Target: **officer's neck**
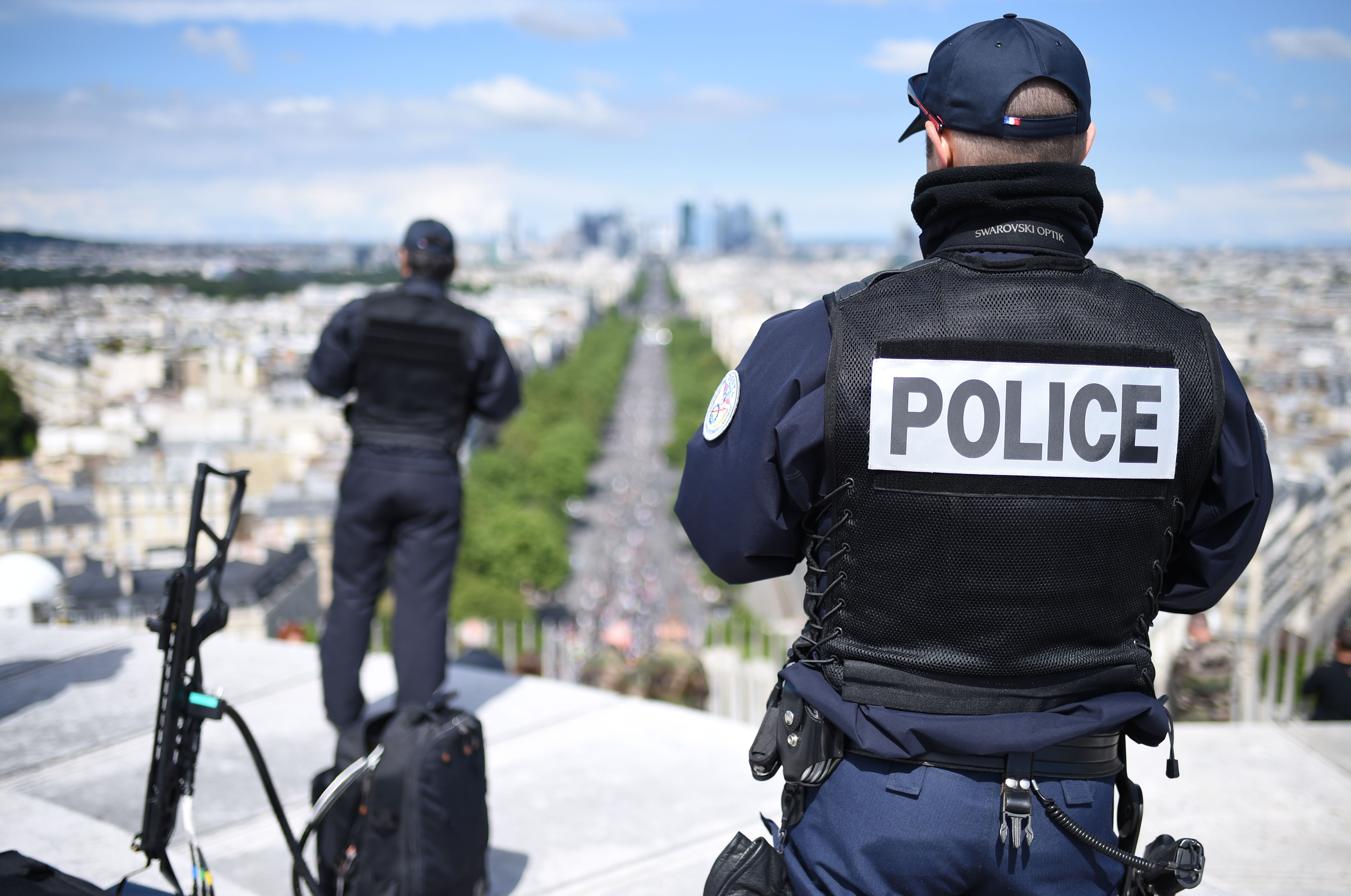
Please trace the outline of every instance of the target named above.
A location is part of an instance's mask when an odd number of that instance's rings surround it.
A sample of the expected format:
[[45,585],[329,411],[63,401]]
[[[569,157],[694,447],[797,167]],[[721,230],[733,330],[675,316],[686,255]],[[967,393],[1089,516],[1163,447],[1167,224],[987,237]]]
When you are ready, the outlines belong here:
[[445,297],[447,293],[446,281],[417,274],[411,274],[405,278],[402,287],[402,291],[410,294],[431,297]]
[[[912,212],[921,229],[920,246],[926,257],[936,252],[953,234],[987,232],[992,248],[999,249],[1017,229],[1006,226],[1018,222],[1033,222],[1049,226],[1065,237],[1064,250],[1076,254],[1084,254],[1092,247],[1102,212],[1102,198],[1096,187],[1094,171],[1086,166],[1055,163],[1032,163],[990,166],[962,166],[930,172],[917,181]],[[1046,251],[1056,251],[1047,241]],[[1032,245],[1027,251],[1041,251]]]

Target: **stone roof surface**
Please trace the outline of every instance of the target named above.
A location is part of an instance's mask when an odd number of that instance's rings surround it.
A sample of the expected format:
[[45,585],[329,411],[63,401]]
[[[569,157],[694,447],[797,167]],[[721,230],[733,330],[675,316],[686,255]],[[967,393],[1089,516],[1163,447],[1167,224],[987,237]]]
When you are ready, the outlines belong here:
[[[758,812],[774,813],[778,786],[753,782],[744,761],[752,727],[698,712],[549,680],[452,667],[452,684],[483,721],[487,740],[494,893],[521,896],[698,894],[709,864],[737,828],[755,835]],[[139,826],[160,661],[153,637],[141,629],[90,627],[0,628],[0,817],[8,819],[0,846],[22,851],[107,887],[139,863],[126,846]],[[1166,781],[1163,750],[1131,752],[1132,773],[1146,791],[1145,840],[1164,830],[1203,840],[1210,860],[1202,896],[1341,895],[1351,882],[1351,725],[1269,725],[1185,724],[1177,726],[1182,779]],[[226,632],[204,648],[205,681],[235,703],[256,733],[295,827],[304,823],[310,775],[330,761],[334,736],[321,715],[317,656],[312,646],[241,639]],[[223,896],[288,893],[286,854],[241,740],[224,721],[204,729],[196,802],[196,823]],[[390,657],[373,654],[362,673],[367,695],[388,694],[394,686]],[[160,882],[148,873],[137,880],[153,887]]]
[[[745,765],[747,726],[699,712],[554,681],[453,666],[451,684],[483,721],[487,742],[494,893],[506,894],[698,893],[709,864],[738,826],[753,832],[759,811],[771,811],[777,802],[777,789],[752,781]],[[23,826],[7,825],[0,849],[14,848],[108,887],[139,862],[126,846],[139,827],[160,661],[152,636],[138,629],[92,627],[0,629],[0,817],[27,819]],[[244,715],[263,749],[293,825],[304,825],[310,776],[332,760],[334,736],[321,713],[317,655],[312,646],[233,638],[226,632],[205,644],[203,662],[208,690],[220,689]],[[288,893],[286,853],[241,740],[229,723],[209,723],[204,731],[196,796],[196,825],[223,895]],[[388,655],[375,654],[363,670],[364,689],[373,696],[393,691],[393,668]],[[157,885],[149,873],[137,880]]]

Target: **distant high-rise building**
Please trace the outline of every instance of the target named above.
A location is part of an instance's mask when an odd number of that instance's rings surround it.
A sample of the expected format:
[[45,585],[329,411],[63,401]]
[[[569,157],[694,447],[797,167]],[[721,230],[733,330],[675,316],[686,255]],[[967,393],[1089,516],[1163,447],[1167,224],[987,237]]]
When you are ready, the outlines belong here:
[[776,209],[769,214],[764,228],[763,239],[764,247],[772,253],[781,253],[787,250],[787,227],[784,213],[780,210]]
[[749,206],[744,202],[732,206],[716,205],[715,210],[715,242],[718,253],[728,253],[742,251],[750,248],[755,241],[756,233],[755,223]]
[[518,214],[514,211],[510,211],[507,216],[502,229],[493,241],[486,246],[488,258],[496,262],[509,262],[519,258],[522,251],[522,244],[519,233],[520,229]]
[[679,221],[677,247],[680,252],[688,252],[694,250],[698,246],[697,231],[697,211],[694,203],[686,201],[679,206]]
[[584,212],[579,215],[577,230],[578,242],[583,249],[608,248],[618,256],[625,256],[632,252],[634,244],[634,234],[623,213],[619,211]]

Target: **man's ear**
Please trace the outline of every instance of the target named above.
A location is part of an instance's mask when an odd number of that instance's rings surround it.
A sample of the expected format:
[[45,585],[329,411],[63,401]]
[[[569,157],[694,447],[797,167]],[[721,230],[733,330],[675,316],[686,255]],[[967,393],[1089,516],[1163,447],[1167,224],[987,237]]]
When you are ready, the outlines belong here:
[[1096,132],[1096,124],[1091,122],[1085,133],[1085,142],[1083,156],[1081,163],[1086,159],[1094,143]]
[[925,125],[926,137],[933,146],[938,168],[949,168],[953,166],[953,157],[952,146],[947,136],[941,133],[932,121],[926,121]]

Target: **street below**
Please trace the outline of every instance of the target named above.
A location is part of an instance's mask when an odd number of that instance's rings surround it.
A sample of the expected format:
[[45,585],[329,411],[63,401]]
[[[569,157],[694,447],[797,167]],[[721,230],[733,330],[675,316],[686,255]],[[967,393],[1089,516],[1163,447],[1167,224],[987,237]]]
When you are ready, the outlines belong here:
[[659,262],[648,262],[645,291],[629,311],[641,321],[598,459],[589,473],[590,493],[569,503],[569,512],[576,522],[570,542],[572,574],[562,591],[562,601],[576,617],[581,644],[594,646],[608,630],[612,640],[629,641],[635,654],[646,652],[663,636],[701,644],[709,610],[700,568],[672,511],[680,474],[666,463],[665,446],[672,434],[674,403],[668,373],[666,318],[677,312],[667,287],[666,270]]

